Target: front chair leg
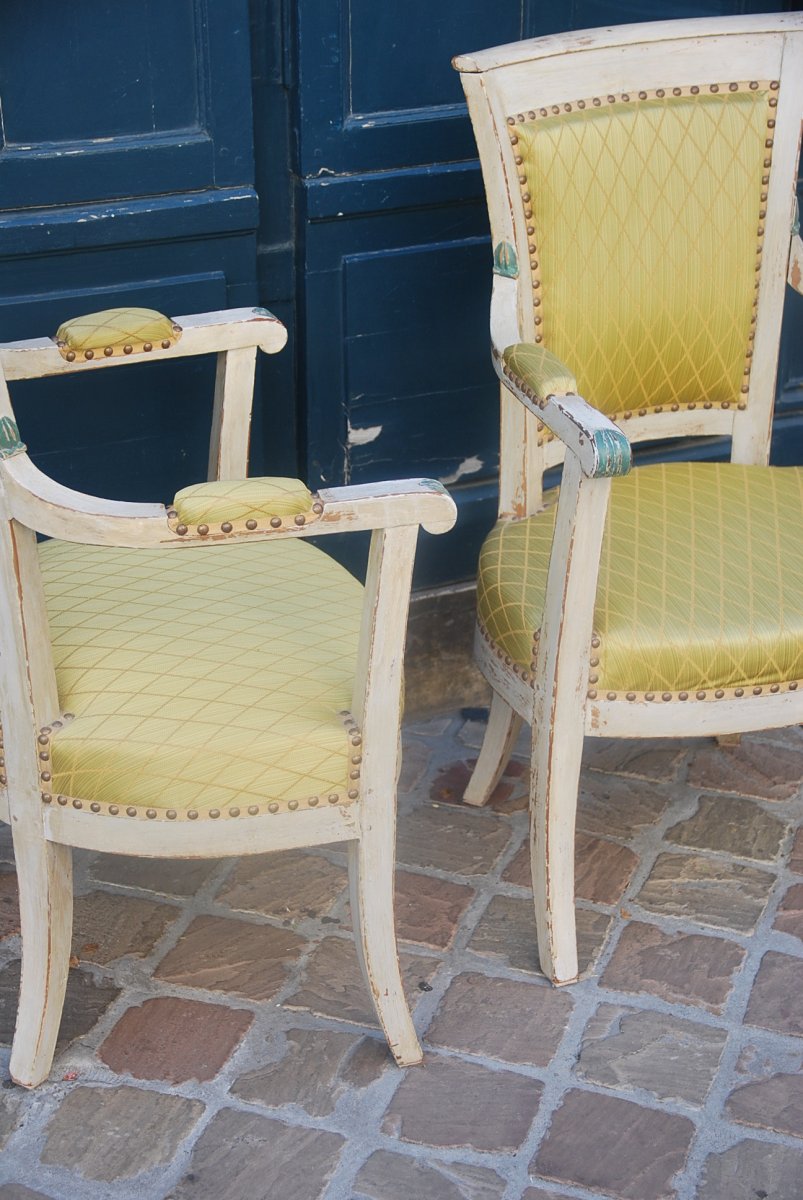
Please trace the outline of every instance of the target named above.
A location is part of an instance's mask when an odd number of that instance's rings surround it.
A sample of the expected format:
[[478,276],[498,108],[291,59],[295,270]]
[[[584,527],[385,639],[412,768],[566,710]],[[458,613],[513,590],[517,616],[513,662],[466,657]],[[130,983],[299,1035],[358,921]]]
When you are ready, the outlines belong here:
[[22,835],[14,838],[14,850],[18,875],[22,952],[22,967],[18,1013],[10,1063],[10,1073],[15,1082],[26,1087],[34,1087],[47,1078],[51,1067],[61,1018],[68,973],[72,931],[72,855],[70,847],[48,843],[43,839]]
[[522,726],[522,719],[514,710],[497,692],[493,692],[491,702],[488,723],[477,763],[464,793],[464,803],[479,807],[487,803],[506,767]]
[[574,713],[565,713],[565,720],[545,720],[534,726],[530,803],[530,832],[531,866],[540,964],[546,976],[556,985],[574,982],[578,975],[574,894],[575,820],[584,731],[582,717]]
[[349,877],[351,910],[359,961],[383,1031],[398,1066],[412,1066],[422,1061],[423,1053],[416,1034],[402,984],[394,928],[394,863],[395,817],[393,806],[389,804],[379,823],[364,820],[362,838],[349,844]]

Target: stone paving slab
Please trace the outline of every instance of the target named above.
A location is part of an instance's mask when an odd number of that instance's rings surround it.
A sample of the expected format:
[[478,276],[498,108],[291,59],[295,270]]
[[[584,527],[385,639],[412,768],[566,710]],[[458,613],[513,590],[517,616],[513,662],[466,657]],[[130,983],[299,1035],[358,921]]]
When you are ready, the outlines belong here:
[[49,1082],[29,1093],[8,1080],[8,1052],[16,1009],[20,950],[10,831],[0,827],[0,1200],[316,1200],[801,1200],[803,1193],[803,740],[799,730],[763,732],[726,747],[707,741],[586,740],[577,816],[577,913],[582,979],[556,990],[540,974],[530,891],[528,832],[529,749],[525,730],[486,810],[465,807],[461,797],[482,741],[485,713],[474,709],[408,724],[399,805],[396,914],[403,977],[425,1051],[424,1065],[401,1071],[388,1054],[357,967],[342,846],[209,862],[172,862],[77,853],[74,955],[57,1058]]

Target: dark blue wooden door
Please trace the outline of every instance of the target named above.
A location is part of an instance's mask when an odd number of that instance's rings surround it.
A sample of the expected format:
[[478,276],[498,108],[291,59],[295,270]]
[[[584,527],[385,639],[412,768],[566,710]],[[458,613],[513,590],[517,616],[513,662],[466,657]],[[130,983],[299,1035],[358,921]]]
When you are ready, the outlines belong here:
[[[69,12],[41,0],[9,0],[3,6],[3,36],[0,40],[0,102],[2,109],[0,163],[0,340],[52,334],[64,318],[117,304],[140,304],[173,314],[255,303],[258,203],[254,183],[248,0],[146,0],[126,5],[107,0],[83,0]],[[27,443],[43,469],[74,486],[124,498],[169,499],[176,485],[204,475],[212,364],[169,363],[106,377],[40,381],[17,387],[18,413]]]
[[[420,474],[434,476],[450,486],[461,510],[456,531],[447,538],[421,541],[417,582],[430,586],[471,578],[481,538],[495,517],[498,452],[497,390],[487,351],[490,251],[481,180],[459,82],[449,63],[455,53],[565,29],[631,21],[777,9],[779,1],[674,3],[669,0],[577,0],[564,4],[537,4],[532,0],[471,0],[434,4],[427,0],[307,0],[297,6],[292,55],[297,143],[295,204],[298,218],[301,386],[305,400],[299,437],[307,475],[314,484]],[[803,462],[803,396],[794,381],[803,377],[800,303],[790,311],[790,335],[784,344],[779,454]]]

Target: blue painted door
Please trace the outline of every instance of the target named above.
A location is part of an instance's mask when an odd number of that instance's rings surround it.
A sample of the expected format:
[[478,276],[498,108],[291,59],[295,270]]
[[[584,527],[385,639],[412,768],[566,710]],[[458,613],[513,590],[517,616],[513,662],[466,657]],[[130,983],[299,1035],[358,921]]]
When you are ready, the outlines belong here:
[[[570,3],[537,4],[530,0],[464,0],[433,4],[430,0],[306,0],[296,8],[296,27],[290,39],[297,136],[295,202],[299,256],[299,365],[304,406],[300,413],[300,448],[305,472],[312,483],[356,482],[419,474],[437,477],[451,488],[461,510],[456,531],[447,538],[421,540],[417,577],[419,585],[434,586],[472,577],[480,542],[495,516],[498,457],[497,389],[488,358],[490,250],[481,180],[459,82],[449,63],[454,53],[560,30],[629,21],[778,9],[778,0],[752,2],[674,3],[669,0],[574,0]],[[803,350],[799,333],[803,316],[799,299],[789,308],[790,334],[784,345],[777,457],[803,461]]]
[[[172,315],[255,302],[258,204],[254,183],[248,0],[147,0],[125,6],[110,0],[83,0],[69,11],[30,0],[9,0],[3,6],[3,36],[0,40],[0,266],[0,340],[52,334],[64,318],[118,304],[148,305]],[[14,392],[24,436],[41,467],[74,486],[122,498],[170,499],[178,485],[204,476],[213,365],[206,361],[131,367],[121,374],[19,384]]]

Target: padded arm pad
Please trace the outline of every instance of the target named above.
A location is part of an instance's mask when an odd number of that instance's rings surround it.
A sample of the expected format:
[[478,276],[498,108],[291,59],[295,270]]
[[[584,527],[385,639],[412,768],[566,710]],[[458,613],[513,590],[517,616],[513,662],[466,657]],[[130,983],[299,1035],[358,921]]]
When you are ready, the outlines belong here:
[[97,356],[112,357],[152,351],[155,347],[168,350],[180,337],[183,330],[168,317],[154,310],[130,307],[126,308],[113,308],[75,318],[62,323],[56,334],[56,341],[62,357],[71,362],[78,357],[89,360]]
[[579,459],[583,473],[590,477],[616,476],[628,473],[631,467],[631,449],[626,435],[606,416],[578,395],[576,381],[564,364],[552,353],[540,345],[520,343],[506,348],[500,361],[494,354],[495,365],[504,383]]
[[250,529],[279,528],[284,525],[302,525],[317,518],[322,509],[321,504],[314,504],[312,495],[303,483],[296,479],[276,477],[259,477],[232,481],[228,480],[207,482],[192,485],[179,491],[168,513],[169,522],[195,532],[195,527],[204,526],[216,533],[222,525],[228,526],[223,532],[239,531],[244,527]]

